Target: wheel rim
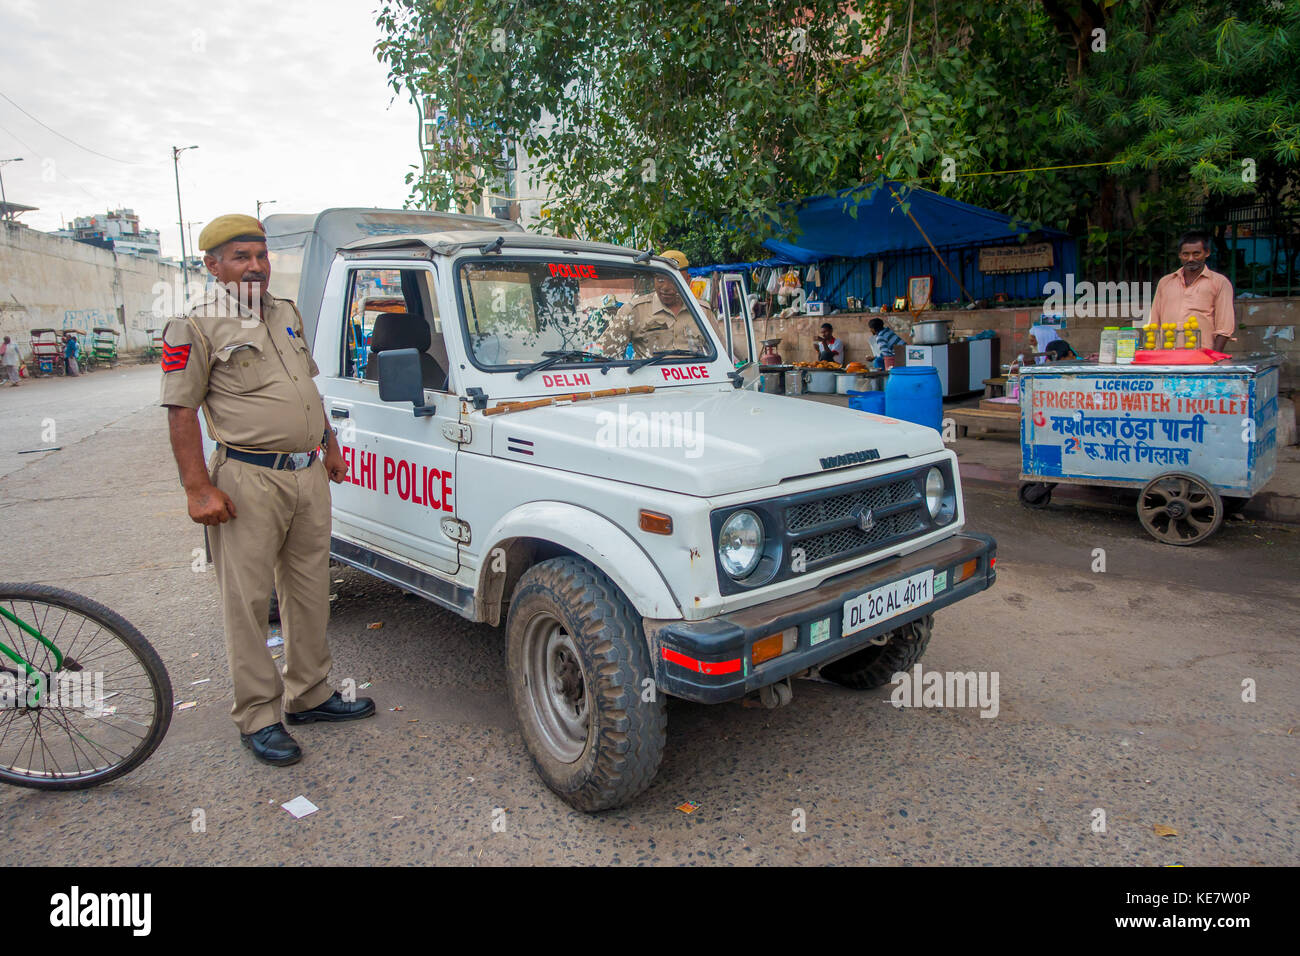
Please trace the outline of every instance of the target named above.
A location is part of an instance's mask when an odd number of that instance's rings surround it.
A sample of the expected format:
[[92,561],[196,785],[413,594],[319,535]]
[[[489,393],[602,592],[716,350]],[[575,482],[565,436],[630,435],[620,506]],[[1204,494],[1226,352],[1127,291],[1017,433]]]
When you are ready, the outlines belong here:
[[0,710],[0,776],[35,781],[91,781],[109,774],[143,747],[160,718],[158,693],[145,662],[106,625],[73,609],[32,599],[6,599],[2,605],[48,637],[64,654],[64,668],[54,671],[55,660],[50,650],[5,618],[0,618],[0,640],[63,686],[62,695],[52,686],[42,703],[32,707],[22,692],[25,669],[6,657],[0,657],[0,673],[10,696]]
[[1221,522],[1223,511],[1221,501],[1211,489],[1198,480],[1187,476],[1170,476],[1155,479],[1144,488],[1138,506],[1140,520],[1149,533],[1162,542],[1181,545],[1193,543],[1203,539],[1213,532]]
[[525,631],[523,646],[524,676],[535,725],[548,751],[561,762],[573,763],[583,754],[588,741],[591,698],[574,640],[559,620],[548,614],[539,614],[530,621]]

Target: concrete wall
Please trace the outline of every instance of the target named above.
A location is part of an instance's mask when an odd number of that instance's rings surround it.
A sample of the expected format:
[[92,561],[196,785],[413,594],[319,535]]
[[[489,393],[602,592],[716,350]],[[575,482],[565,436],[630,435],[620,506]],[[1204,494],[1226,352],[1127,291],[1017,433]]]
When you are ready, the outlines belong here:
[[[1300,385],[1300,298],[1240,298],[1236,300],[1237,341],[1229,343],[1228,352],[1240,355],[1256,352],[1275,352],[1283,356],[1280,387],[1287,391]],[[782,338],[778,351],[786,361],[815,361],[812,336],[824,321],[833,324],[836,336],[846,342],[846,359],[864,361],[871,354],[868,321],[873,314],[839,313],[828,317],[802,316],[791,319],[758,319],[755,323],[756,338]],[[1033,351],[1028,331],[1042,311],[1022,309],[944,310],[930,315],[953,319],[954,337],[992,328],[1000,335],[1002,362],[1007,364],[1019,353]],[[1083,356],[1098,350],[1102,327],[1128,324],[1123,319],[1069,318],[1065,338]],[[911,315],[906,313],[881,315],[904,339],[910,341]],[[1292,328],[1295,340],[1264,339],[1269,328]]]
[[30,355],[30,330],[34,328],[75,329],[88,332],[95,326],[110,327],[120,331],[119,348],[122,352],[142,350],[150,340],[148,329],[161,327],[168,316],[154,314],[154,304],[160,293],[154,286],[162,282],[170,289],[180,288],[180,269],[153,259],[117,253],[69,239],[47,235],[17,223],[0,222],[0,335],[7,334],[19,345],[25,359]]

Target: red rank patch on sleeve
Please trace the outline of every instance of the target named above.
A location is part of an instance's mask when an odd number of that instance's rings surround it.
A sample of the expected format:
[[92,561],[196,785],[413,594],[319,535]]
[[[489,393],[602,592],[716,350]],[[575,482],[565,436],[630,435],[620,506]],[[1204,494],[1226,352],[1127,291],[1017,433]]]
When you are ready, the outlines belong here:
[[182,370],[186,367],[192,345],[186,344],[171,346],[164,343],[161,361],[161,366],[164,373]]

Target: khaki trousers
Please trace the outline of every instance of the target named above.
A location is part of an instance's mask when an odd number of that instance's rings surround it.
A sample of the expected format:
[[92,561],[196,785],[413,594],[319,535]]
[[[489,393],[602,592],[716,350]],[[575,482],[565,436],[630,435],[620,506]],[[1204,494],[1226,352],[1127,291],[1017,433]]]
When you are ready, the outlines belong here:
[[[211,481],[234,501],[236,518],[207,529],[222,599],[227,653],[234,690],[233,718],[242,734],[249,734],[281,721],[283,712],[309,710],[327,700],[333,692],[327,680],[332,664],[325,630],[329,615],[331,502],[326,470],[321,459],[302,471],[275,470],[226,458],[223,448],[216,449],[210,464]],[[284,677],[266,644],[272,576],[279,602],[284,645]]]

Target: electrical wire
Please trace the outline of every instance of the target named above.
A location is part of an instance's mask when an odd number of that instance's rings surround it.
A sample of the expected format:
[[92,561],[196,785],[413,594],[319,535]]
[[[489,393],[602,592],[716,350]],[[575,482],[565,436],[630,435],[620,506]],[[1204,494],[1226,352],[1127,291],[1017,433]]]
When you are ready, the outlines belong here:
[[[1079,164],[1045,166],[1006,170],[997,170],[963,173],[955,173],[957,177],[970,177],[1013,174],[1044,171],[1085,168],[1118,165],[1123,162],[1119,160]],[[941,181],[941,176],[923,177],[915,181],[924,182]]]
[[[70,184],[77,187],[96,203],[103,203],[102,199],[94,195],[80,183],[67,177],[59,171],[56,162],[53,168],[55,175],[61,177]],[[6,127],[0,124],[0,131],[6,133],[26,149],[34,154],[42,161],[48,158],[32,147]]]
[[142,165],[133,162],[116,158],[86,147],[49,126],[30,113],[1,91],[0,96],[7,101],[25,115],[42,127],[82,150],[102,158],[125,165]]

